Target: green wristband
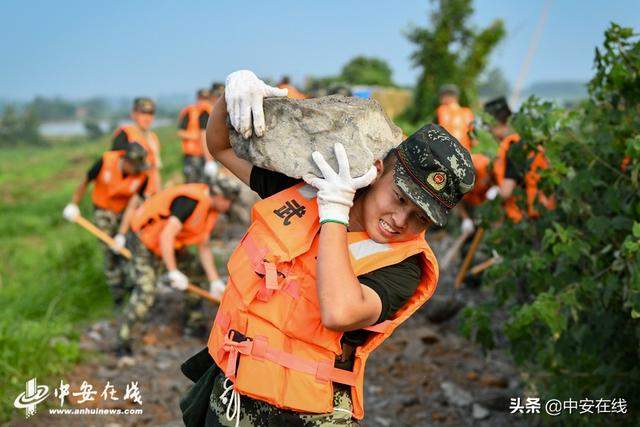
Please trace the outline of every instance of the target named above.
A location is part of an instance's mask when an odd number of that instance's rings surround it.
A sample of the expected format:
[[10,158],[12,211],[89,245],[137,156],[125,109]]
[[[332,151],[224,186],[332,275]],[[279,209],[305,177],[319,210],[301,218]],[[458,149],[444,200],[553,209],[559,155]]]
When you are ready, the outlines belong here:
[[327,223],[336,223],[344,225],[346,227],[348,227],[348,223],[347,223],[340,221],[331,219],[327,219],[320,222],[321,225]]

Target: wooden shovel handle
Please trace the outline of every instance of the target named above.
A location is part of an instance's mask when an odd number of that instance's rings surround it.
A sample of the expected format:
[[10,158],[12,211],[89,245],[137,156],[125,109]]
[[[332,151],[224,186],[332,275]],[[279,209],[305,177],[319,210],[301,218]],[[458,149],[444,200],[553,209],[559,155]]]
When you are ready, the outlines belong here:
[[[109,246],[112,247],[115,245],[115,240],[102,230],[97,227],[92,223],[90,221],[79,215],[75,218],[74,222],[81,226],[101,240]],[[127,259],[131,259],[132,256],[130,251],[126,248],[120,248],[119,253]]]
[[480,227],[475,234],[469,249],[464,259],[460,269],[455,279],[454,286],[456,289],[460,287],[464,279],[475,254],[475,253],[484,234],[484,228]]
[[210,293],[192,284],[188,284],[187,287],[187,291],[192,293],[209,300],[217,304],[220,304],[220,300],[215,297]]

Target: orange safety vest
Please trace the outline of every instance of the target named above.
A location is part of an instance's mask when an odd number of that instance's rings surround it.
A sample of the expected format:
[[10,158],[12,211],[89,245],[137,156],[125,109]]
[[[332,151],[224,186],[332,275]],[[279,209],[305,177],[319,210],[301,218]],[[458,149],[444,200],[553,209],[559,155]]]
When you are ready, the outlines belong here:
[[486,198],[486,193],[491,185],[491,178],[489,170],[490,159],[485,155],[478,153],[472,153],[471,156],[475,171],[476,171],[476,180],[473,189],[464,196],[463,200],[467,203],[474,206],[482,204]]
[[468,134],[471,129],[474,118],[473,112],[468,108],[453,103],[451,104],[440,105],[437,109],[437,114],[438,124],[445,128],[453,136],[469,151],[471,151],[471,141]]
[[118,134],[122,131],[126,132],[127,137],[130,142],[136,142],[143,146],[148,153],[147,160],[151,167],[149,171],[149,181],[145,193],[147,195],[155,194],[160,188],[159,176],[158,169],[160,165],[160,145],[157,135],[152,131],[144,132],[134,125],[130,124],[128,125],[124,125],[115,131],[114,135]]
[[124,176],[121,167],[121,160],[126,152],[123,150],[105,152],[102,156],[102,166],[98,175],[95,179],[92,200],[95,206],[100,208],[118,213],[122,212],[125,208],[130,198],[137,192],[147,176],[145,173]]
[[[202,112],[205,111],[211,114],[212,106],[207,103],[196,104],[192,104],[186,107],[180,112],[179,118],[180,122],[187,115],[188,119],[187,126],[185,130],[190,133],[201,133],[199,118]],[[182,145],[183,151],[185,155],[195,156],[200,157],[204,155],[204,151],[203,144],[201,139],[182,139]]]
[[308,97],[307,96],[292,85],[288,84],[280,84],[276,87],[283,89],[283,88],[288,90],[288,92],[287,97],[291,99],[305,99]]
[[[396,328],[430,298],[436,287],[438,276],[438,263],[422,234],[409,241],[384,244],[376,243],[364,232],[349,232],[347,236],[351,263],[356,276],[398,263],[412,255],[421,254],[422,276],[416,291],[407,303],[389,320],[365,329],[375,332],[364,345],[356,348],[353,371],[334,368],[336,357],[342,354],[341,339],[344,333],[328,329],[322,324],[315,278],[320,226],[314,188],[300,183],[254,204],[252,211],[252,224],[228,262],[229,280],[214,322],[208,343],[209,352],[217,364],[234,383],[235,391],[276,406],[301,412],[324,413],[333,411],[333,382],[350,385],[355,418],[364,418],[364,375],[367,358]],[[242,342],[241,335],[250,338]]]
[[182,225],[181,229],[175,238],[175,249],[179,249],[185,246],[199,243],[208,238],[213,229],[218,216],[217,212],[212,210],[209,189],[207,184],[197,183],[179,185],[163,190],[147,199],[134,213],[131,223],[132,230],[137,233],[143,244],[154,253],[161,256],[160,243],[160,235],[168,219],[171,215],[170,210],[171,203],[178,197],[185,196],[197,201],[195,210]]
[[[549,210],[555,209],[555,198],[546,196],[545,194],[538,190],[537,185],[541,177],[538,170],[548,169],[548,161],[543,150],[540,146],[537,152],[531,151],[528,155],[529,159],[534,158],[524,176],[527,209],[527,213],[531,219],[539,217],[539,213],[535,208],[536,199]],[[504,138],[499,145],[497,155],[493,165],[494,176],[498,185],[502,185],[506,172],[507,154],[512,144],[521,140],[519,134],[511,134]],[[513,196],[503,202],[503,207],[506,214],[513,222],[518,223],[523,219],[523,213],[518,206],[516,197]]]

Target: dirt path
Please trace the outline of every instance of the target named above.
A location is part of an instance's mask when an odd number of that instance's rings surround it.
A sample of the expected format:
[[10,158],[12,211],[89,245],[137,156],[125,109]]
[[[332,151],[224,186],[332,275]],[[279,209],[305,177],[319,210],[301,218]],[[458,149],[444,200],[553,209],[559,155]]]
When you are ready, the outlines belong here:
[[[460,337],[456,319],[437,324],[430,322],[423,307],[369,359],[365,384],[367,417],[363,426],[498,426],[529,425],[529,421],[509,414],[508,408],[509,398],[520,395],[517,372],[502,352],[497,350],[484,354],[479,347]],[[205,346],[206,340],[183,335],[180,329],[181,295],[170,292],[160,295],[151,313],[148,329],[135,349],[137,362],[134,366],[118,367],[116,359],[108,350],[114,339],[114,322],[100,322],[87,329],[81,339],[82,349],[99,352],[96,359],[78,366],[64,378],[76,392],[84,379],[98,391],[97,402],[81,404],[73,403],[65,406],[75,408],[90,407],[137,408],[137,404],[101,400],[99,395],[108,380],[122,395],[127,383],[138,380],[141,391],[143,415],[94,415],[72,416],[49,415],[44,408],[39,408],[39,413],[33,420],[11,424],[17,426],[125,426],[144,425],[165,426],[182,425],[178,402],[190,383],[179,371],[180,364]],[[478,301],[485,297],[480,290],[464,290],[458,296],[465,301]],[[443,274],[437,295],[446,294],[452,281],[452,274]],[[450,238],[432,244],[436,252],[450,244]],[[208,316],[213,319],[215,307],[208,306]]]

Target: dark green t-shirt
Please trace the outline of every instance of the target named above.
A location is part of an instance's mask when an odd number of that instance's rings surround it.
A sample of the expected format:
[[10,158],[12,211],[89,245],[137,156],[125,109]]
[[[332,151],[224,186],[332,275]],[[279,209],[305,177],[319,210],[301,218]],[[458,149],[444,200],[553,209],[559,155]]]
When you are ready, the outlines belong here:
[[[415,292],[421,277],[419,255],[414,255],[397,264],[384,267],[366,274],[358,276],[358,280],[363,284],[369,287],[377,293],[382,303],[381,315],[375,323],[379,323],[389,318],[401,308]],[[301,182],[301,180],[289,177],[282,174],[254,166],[251,172],[250,187],[263,199]],[[343,341],[354,346],[363,344],[370,332],[362,330],[345,332]]]

